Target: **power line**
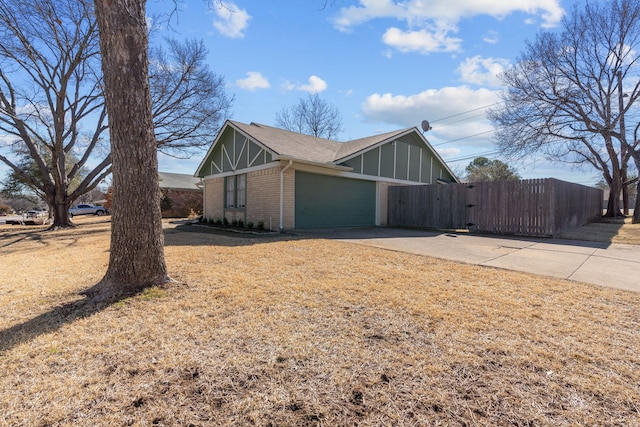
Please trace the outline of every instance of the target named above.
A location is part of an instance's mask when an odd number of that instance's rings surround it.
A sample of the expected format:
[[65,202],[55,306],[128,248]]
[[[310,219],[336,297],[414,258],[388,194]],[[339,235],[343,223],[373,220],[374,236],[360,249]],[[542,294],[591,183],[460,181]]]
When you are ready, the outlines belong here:
[[477,114],[470,116],[461,118],[457,120],[451,121],[444,124],[441,125],[443,126],[448,126],[453,124],[471,120],[479,118],[484,116],[485,114],[483,113],[479,113],[481,114]]
[[492,132],[494,132],[494,128],[490,130],[486,131],[467,136],[463,137],[436,144],[432,145],[432,147],[435,147],[454,142],[462,140],[471,138],[485,134]]
[[432,123],[444,120],[462,115],[479,110],[488,108],[495,105],[502,103],[504,101],[500,101],[491,104],[469,110],[462,112],[449,116],[444,117],[433,120],[430,122]]
[[472,159],[474,159],[478,157],[496,155],[494,154],[498,154],[501,152],[498,150],[493,150],[495,151],[491,151],[480,153],[476,153],[472,155],[469,155],[457,158],[445,160],[447,163],[451,163]]

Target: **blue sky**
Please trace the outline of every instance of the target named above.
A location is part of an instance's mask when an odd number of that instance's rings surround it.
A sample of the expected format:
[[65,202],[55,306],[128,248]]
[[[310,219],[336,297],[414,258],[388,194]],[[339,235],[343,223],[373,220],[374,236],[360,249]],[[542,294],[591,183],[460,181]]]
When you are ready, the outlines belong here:
[[[501,87],[496,75],[516,60],[527,39],[533,40],[538,31],[556,29],[564,13],[572,8],[573,2],[561,0],[408,0],[401,2],[389,0],[326,0],[267,1],[247,0],[189,0],[178,3],[178,11],[168,25],[164,23],[158,35],[179,38],[201,38],[209,49],[210,69],[225,78],[228,94],[235,96],[232,119],[247,123],[254,122],[273,125],[278,112],[314,92],[341,110],[344,130],[338,139],[347,140],[419,125],[423,119],[429,120],[433,129],[424,135],[455,171],[461,171],[477,155],[500,158],[492,141],[492,126],[485,118],[487,107],[496,105]],[[506,160],[525,178],[551,177],[590,185],[600,180],[596,170],[572,170],[566,165],[553,165],[542,159],[529,158],[523,161]],[[201,158],[179,160],[160,156],[160,171],[193,174]],[[146,10],[151,17],[174,7],[174,2],[149,0]]]

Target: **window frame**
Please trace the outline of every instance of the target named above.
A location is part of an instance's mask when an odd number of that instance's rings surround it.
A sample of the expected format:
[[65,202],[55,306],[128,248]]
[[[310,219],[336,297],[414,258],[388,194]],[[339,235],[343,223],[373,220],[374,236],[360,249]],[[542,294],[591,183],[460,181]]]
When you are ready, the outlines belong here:
[[225,209],[246,209],[247,179],[247,174],[238,174],[236,175],[232,175],[225,177],[225,192],[224,205]]

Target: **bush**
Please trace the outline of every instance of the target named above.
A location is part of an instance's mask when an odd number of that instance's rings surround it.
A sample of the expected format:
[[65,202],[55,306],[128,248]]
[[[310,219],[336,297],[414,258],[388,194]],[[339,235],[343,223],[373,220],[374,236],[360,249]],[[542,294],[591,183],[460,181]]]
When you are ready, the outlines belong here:
[[231,223],[232,227],[234,227],[234,228],[238,226],[238,220],[234,219],[233,219]]
[[263,231],[265,228],[265,224],[263,220],[260,220],[258,223],[257,228],[259,231]]
[[228,226],[229,224],[229,222],[227,218],[225,217],[223,217],[222,222],[224,226]]
[[171,198],[167,195],[163,195],[160,202],[161,210],[164,211],[172,209],[173,205],[173,202]]
[[244,228],[244,221],[240,219],[240,220],[237,221],[237,226],[240,228]]
[[248,229],[251,230],[253,229],[255,224],[251,221],[248,221],[247,226]]

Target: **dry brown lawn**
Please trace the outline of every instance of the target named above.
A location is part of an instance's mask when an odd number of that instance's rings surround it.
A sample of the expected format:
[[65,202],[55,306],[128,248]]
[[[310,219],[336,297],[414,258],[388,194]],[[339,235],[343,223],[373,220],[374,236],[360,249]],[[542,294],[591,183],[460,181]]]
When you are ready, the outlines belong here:
[[174,283],[104,307],[87,306],[78,294],[102,278],[108,263],[108,219],[82,218],[77,230],[44,232],[38,227],[0,226],[0,425],[13,426],[357,426],[639,426],[640,414],[640,294],[520,273],[457,263],[328,240],[313,240],[283,236],[252,238],[186,231],[170,227],[166,231],[166,258]]

